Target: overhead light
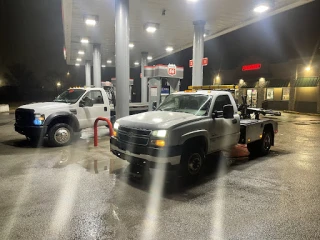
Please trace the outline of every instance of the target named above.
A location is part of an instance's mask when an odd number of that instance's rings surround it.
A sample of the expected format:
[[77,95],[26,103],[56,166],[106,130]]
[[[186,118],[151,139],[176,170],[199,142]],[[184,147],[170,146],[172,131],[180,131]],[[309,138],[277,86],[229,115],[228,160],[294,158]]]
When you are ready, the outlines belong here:
[[149,33],[153,33],[156,32],[159,27],[159,24],[157,23],[148,23],[144,25],[145,30]]
[[81,62],[83,60],[81,58],[77,58],[76,61]]
[[112,63],[112,60],[107,60],[107,63],[110,64]]
[[151,27],[147,27],[146,30],[148,33],[152,33],[156,32],[157,29],[155,27],[149,26]]
[[100,66],[103,68],[104,68],[107,66],[105,65]]
[[305,69],[306,71],[310,71],[311,69],[310,65],[309,67],[308,65]]
[[84,55],[86,53],[84,51],[80,50],[78,52],[79,55]]
[[80,64],[78,63],[76,63],[75,66],[80,66]]
[[147,58],[148,60],[152,60],[154,58],[152,56],[148,56]]
[[133,43],[129,43],[129,48],[133,48],[134,46],[134,44]]
[[208,34],[203,34],[204,39],[207,35]]
[[267,5],[263,4],[264,5],[258,5],[258,6],[254,8],[254,12],[258,13],[262,13],[267,11],[271,8]]
[[199,0],[186,0],[189,2],[197,2]]
[[80,42],[81,40],[81,43],[86,44],[90,43],[89,42],[89,39],[87,38],[81,38]]
[[167,47],[166,50],[168,52],[172,52],[173,51],[173,47]]
[[134,62],[134,65],[138,66],[139,64],[139,62]]
[[85,21],[86,25],[91,26],[95,26],[97,22],[95,19],[93,19],[87,18],[89,19],[85,19]]

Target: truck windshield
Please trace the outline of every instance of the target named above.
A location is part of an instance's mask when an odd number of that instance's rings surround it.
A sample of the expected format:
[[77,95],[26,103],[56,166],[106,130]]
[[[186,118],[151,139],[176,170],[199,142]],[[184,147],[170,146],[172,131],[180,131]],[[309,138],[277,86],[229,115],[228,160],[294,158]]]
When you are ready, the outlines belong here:
[[208,115],[209,110],[211,102],[212,96],[196,94],[172,94],[167,97],[162,103],[157,110],[159,111],[163,111],[182,112],[189,113],[198,116],[203,116]]
[[85,90],[81,89],[70,89],[66,91],[65,91],[53,100],[55,101],[53,102],[59,102],[72,103],[76,103],[81,96],[85,93]]

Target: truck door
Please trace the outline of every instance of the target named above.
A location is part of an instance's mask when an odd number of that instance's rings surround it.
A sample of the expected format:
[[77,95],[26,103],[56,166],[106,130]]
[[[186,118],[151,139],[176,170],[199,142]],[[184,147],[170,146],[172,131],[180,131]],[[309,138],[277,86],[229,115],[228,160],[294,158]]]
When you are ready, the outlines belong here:
[[[104,103],[109,101],[103,97],[101,90],[92,90],[85,94],[83,98],[88,98],[92,100],[93,104],[93,106],[85,106],[79,109],[79,115],[83,119],[79,119],[79,122],[82,123],[83,127],[81,128],[93,127],[94,123],[95,120],[99,117],[110,117],[110,112],[109,105]],[[106,125],[106,123],[102,122],[101,121],[99,125]]]
[[235,112],[234,119],[227,119],[223,118],[223,106],[231,104],[234,106],[231,102],[229,95],[220,95],[216,97],[213,108],[213,114],[215,114],[215,117],[210,128],[210,135],[211,146],[213,151],[218,151],[222,149],[225,149],[238,143],[239,137],[239,130],[240,126],[239,122],[240,120],[239,115]]

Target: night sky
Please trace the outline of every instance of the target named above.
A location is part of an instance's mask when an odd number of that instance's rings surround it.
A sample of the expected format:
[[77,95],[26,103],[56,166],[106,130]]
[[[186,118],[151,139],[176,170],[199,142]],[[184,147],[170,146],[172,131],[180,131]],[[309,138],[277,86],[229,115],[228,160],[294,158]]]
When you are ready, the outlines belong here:
[[[15,63],[22,63],[32,70],[38,79],[43,78],[47,71],[53,70],[63,73],[70,72],[75,82],[83,86],[85,77],[84,69],[66,65],[63,55],[64,40],[61,13],[61,2],[57,0],[0,0],[0,77],[6,66]],[[209,57],[209,64],[208,69],[232,69],[240,65],[246,59],[251,56],[258,56],[271,63],[285,61],[289,59],[312,55],[313,50],[320,35],[320,0],[272,17],[205,43],[205,56]],[[188,49],[156,62],[165,64],[170,62],[187,67],[188,61],[192,56],[192,49]],[[107,80],[114,76],[114,69],[107,68],[102,70],[102,79]],[[132,74],[134,78],[141,72],[137,69],[133,69]],[[190,74],[188,69],[185,73]]]

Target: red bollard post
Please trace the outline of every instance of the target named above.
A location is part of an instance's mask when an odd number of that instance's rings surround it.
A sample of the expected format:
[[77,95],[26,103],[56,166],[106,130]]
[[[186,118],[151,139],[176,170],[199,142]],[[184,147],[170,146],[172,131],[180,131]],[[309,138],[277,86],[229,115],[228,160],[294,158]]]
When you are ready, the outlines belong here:
[[98,129],[97,131],[98,123],[99,121],[103,121],[107,122],[107,123],[109,127],[109,133],[110,137],[113,136],[113,129],[111,121],[107,118],[99,117],[95,120],[94,125],[94,145],[95,147],[98,146]]

